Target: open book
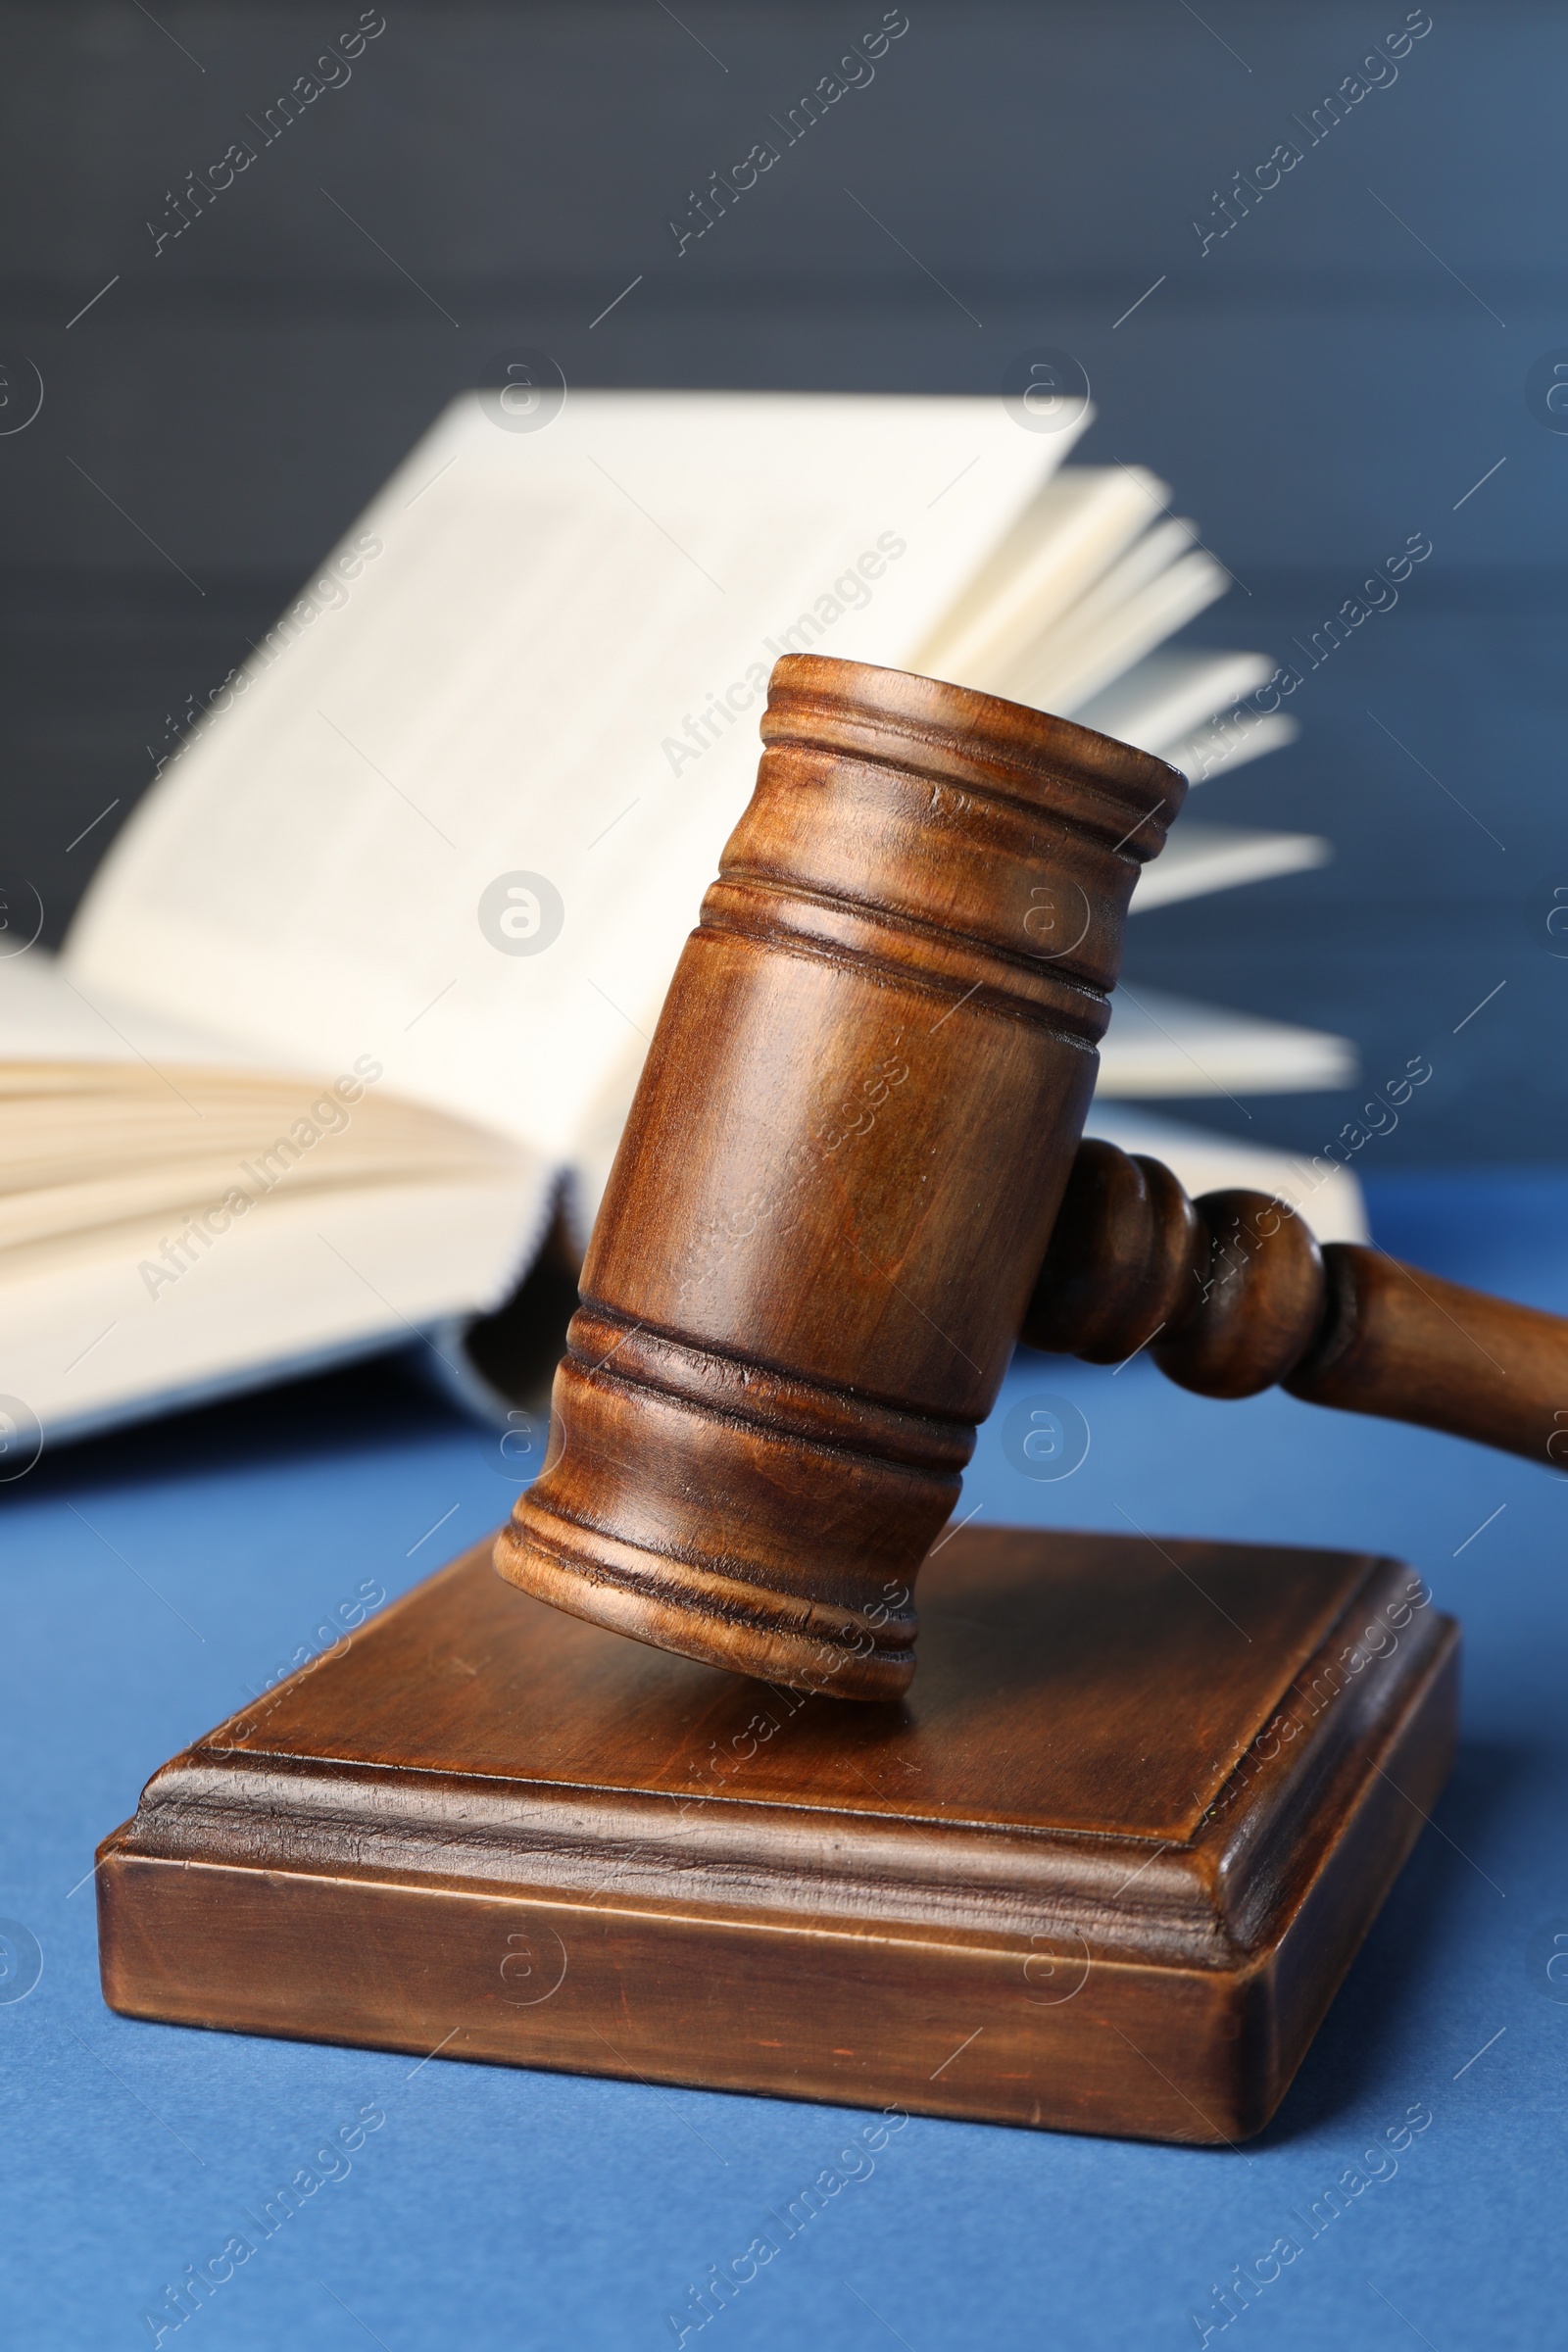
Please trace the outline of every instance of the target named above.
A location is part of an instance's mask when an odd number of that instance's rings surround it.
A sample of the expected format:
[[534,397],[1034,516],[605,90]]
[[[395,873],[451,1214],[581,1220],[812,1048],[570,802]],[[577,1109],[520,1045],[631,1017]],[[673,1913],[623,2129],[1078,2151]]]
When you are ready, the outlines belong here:
[[[1060,467],[1072,435],[1022,430],[1000,401],[964,398],[577,393],[539,430],[515,430],[494,394],[460,400],[439,419],[242,669],[225,680],[112,848],[57,959],[28,945],[19,906],[0,935],[0,1090],[4,1090],[0,1387],[15,1428],[53,1439],[423,1333],[459,1382],[476,1378],[453,1323],[506,1301],[554,1227],[586,1236],[669,975],[755,775],[767,673],[779,652],[808,649],[925,671],[1057,710],[1176,759],[1272,667],[1261,656],[1160,652],[1162,641],[1228,585],[1155,479],[1136,466]],[[1324,847],[1309,837],[1214,831],[1187,819],[1142,891],[1164,899],[1315,861]],[[1194,1009],[1151,999],[1106,1042],[1102,1094],[1125,1059],[1131,1093],[1190,1093],[1213,1036],[1189,1051]],[[1339,1042],[1257,1022],[1213,1081],[1232,1091],[1311,1059],[1342,1073]],[[1268,747],[1267,723],[1226,734],[1232,760]]]

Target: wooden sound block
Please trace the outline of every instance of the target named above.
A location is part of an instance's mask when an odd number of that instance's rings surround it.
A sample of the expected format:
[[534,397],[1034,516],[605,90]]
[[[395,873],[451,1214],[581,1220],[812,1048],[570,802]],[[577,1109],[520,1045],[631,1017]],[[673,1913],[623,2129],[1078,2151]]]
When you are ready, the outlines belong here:
[[134,1819],[104,1841],[98,1876],[103,1986],[110,2006],[135,2017],[470,2059],[1172,2141],[1233,2143],[1267,2123],[1445,1781],[1455,1736],[1458,1631],[1401,1565],[1362,1554],[970,1528],[939,1544],[922,1574],[922,1672],[907,1701],[855,1705],[716,1672],[555,1611],[502,1583],[483,1544],[154,1776]]

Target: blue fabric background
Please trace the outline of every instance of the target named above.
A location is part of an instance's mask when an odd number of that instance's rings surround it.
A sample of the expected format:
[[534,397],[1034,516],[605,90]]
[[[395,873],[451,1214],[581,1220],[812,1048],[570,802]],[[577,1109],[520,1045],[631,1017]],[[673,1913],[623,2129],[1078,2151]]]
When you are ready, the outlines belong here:
[[[39,1939],[44,1973],[27,1997],[0,2005],[8,2182],[1,2302],[13,2342],[100,2348],[152,2340],[139,2316],[368,2103],[386,2121],[169,2343],[240,2348],[653,2346],[677,2340],[664,2316],[834,2158],[861,2119],[844,2110],[229,2036],[122,2021],[100,2003],[90,1871],[94,1841],[133,1809],[141,1782],[168,1755],[235,1707],[367,1576],[401,1590],[503,1516],[513,1490],[488,1441],[375,1369],[106,1443],[41,1466],[0,1503],[5,1557],[4,1858],[0,1909]],[[1560,2223],[1566,2004],[1550,1997],[1541,1937],[1568,1921],[1561,1676],[1568,1480],[1425,1433],[1332,1416],[1277,1396],[1226,1406],[1182,1396],[1139,1362],[1116,1374],[1020,1355],[1003,1397],[1068,1395],[1092,1426],[1088,1460],[1056,1485],[1018,1477],[988,1427],[964,1497],[990,1520],[1171,1531],[1391,1548],[1413,1562],[1466,1626],[1463,1750],[1453,1780],[1270,2131],[1242,2153],[1197,2152],[915,2119],[690,2345],[832,2347],[1196,2345],[1190,2316],[1238,2263],[1250,2262],[1414,2103],[1431,2109],[1431,2127],[1233,2324],[1229,2342],[1269,2347],[1537,2346],[1561,2339],[1560,2289],[1545,2253]],[[1373,1191],[1381,1239],[1440,1269],[1568,1309],[1567,1183],[1491,1170],[1485,1178],[1407,1176]]]

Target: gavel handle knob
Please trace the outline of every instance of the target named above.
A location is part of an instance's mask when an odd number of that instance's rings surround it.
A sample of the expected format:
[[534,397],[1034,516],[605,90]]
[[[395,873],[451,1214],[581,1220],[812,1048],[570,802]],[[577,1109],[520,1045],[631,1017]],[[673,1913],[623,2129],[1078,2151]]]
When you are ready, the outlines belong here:
[[1030,1346],[1098,1362],[1121,1362],[1146,1347],[1168,1378],[1201,1395],[1239,1398],[1278,1384],[1307,1401],[1421,1424],[1568,1469],[1568,1321],[1463,1288],[1358,1245],[1318,1245],[1296,1210],[1268,1195],[1243,1190],[1215,1192],[1193,1202],[1162,1163],[1092,1138],[1080,1147],[1045,1262],[1019,1335]]

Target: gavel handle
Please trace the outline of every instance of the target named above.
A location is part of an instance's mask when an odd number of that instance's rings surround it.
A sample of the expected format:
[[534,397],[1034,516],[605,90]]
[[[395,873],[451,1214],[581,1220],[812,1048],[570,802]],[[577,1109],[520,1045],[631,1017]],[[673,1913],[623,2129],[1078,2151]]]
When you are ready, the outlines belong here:
[[1173,1174],[1158,1161],[1090,1139],[1081,1146],[1020,1336],[1029,1346],[1097,1362],[1121,1362],[1146,1347],[1167,1377],[1198,1394],[1239,1398],[1275,1385],[1315,1403],[1417,1423],[1568,1469],[1568,1321],[1469,1290],[1402,1264],[1375,1249],[1336,1243],[1321,1249],[1298,1213],[1268,1195],[1243,1190],[1215,1192],[1191,1202]]

